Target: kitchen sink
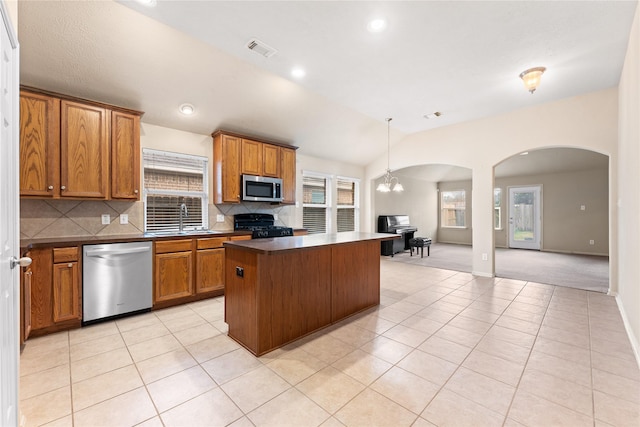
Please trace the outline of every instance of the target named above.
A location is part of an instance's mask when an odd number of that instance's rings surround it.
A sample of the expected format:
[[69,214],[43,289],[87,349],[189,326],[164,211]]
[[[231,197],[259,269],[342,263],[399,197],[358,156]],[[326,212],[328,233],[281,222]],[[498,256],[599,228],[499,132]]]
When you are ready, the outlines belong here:
[[209,230],[185,230],[181,232],[179,231],[168,231],[146,232],[144,234],[145,237],[153,237],[174,236],[184,236],[203,235],[220,234],[225,233],[221,231]]

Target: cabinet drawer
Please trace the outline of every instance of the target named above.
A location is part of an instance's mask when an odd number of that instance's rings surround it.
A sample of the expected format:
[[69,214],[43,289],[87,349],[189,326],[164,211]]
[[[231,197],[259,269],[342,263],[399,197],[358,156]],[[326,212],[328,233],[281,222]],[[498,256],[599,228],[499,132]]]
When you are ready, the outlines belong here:
[[53,263],[60,263],[78,261],[79,255],[79,247],[70,247],[66,248],[53,248]]
[[223,242],[229,239],[226,237],[221,237],[217,238],[206,238],[197,240],[197,250],[206,249],[212,249],[219,248],[223,247]]
[[229,240],[252,240],[252,236],[250,235],[241,235],[239,236],[233,236],[229,237]]
[[192,239],[185,239],[183,240],[176,240],[155,242],[155,253],[158,254],[175,252],[190,251],[192,250]]

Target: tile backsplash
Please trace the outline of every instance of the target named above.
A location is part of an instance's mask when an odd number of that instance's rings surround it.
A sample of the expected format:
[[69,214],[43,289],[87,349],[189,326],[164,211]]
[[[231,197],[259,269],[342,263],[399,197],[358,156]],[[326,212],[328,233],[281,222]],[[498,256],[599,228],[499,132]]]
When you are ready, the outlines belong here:
[[[144,231],[144,202],[110,201],[50,200],[32,199],[21,199],[20,227],[21,239],[130,234],[140,233]],[[216,230],[233,230],[233,214],[260,212],[277,215],[276,225],[295,227],[295,206],[274,206],[267,203],[242,203],[235,205],[209,205],[209,228]],[[110,214],[110,224],[103,225],[101,219],[102,214]],[[120,214],[128,214],[128,224],[120,224]],[[217,222],[217,214],[224,215],[224,222]]]

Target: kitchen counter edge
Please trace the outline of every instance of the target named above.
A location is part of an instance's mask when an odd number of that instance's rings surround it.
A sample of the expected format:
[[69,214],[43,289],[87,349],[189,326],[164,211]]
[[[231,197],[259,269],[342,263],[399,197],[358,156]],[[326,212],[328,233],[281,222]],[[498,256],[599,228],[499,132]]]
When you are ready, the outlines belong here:
[[231,247],[240,249],[269,255],[277,253],[314,248],[324,246],[339,245],[372,240],[382,241],[400,238],[400,236],[395,234],[383,233],[345,232],[342,233],[328,234],[315,234],[313,235],[282,237],[252,240],[232,241],[223,242],[225,247]]

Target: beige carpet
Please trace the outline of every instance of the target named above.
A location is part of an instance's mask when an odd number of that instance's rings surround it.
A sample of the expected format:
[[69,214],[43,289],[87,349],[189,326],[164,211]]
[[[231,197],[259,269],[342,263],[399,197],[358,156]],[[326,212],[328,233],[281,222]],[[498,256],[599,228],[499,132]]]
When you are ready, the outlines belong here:
[[[497,248],[495,254],[496,276],[527,281],[575,288],[606,293],[609,288],[609,257],[566,254],[516,249],[503,249]],[[411,257],[409,251],[400,253],[389,259],[394,261],[464,272],[472,272],[472,246],[450,244],[434,243],[431,247],[431,255],[427,257],[426,248],[423,259],[415,253]]]

